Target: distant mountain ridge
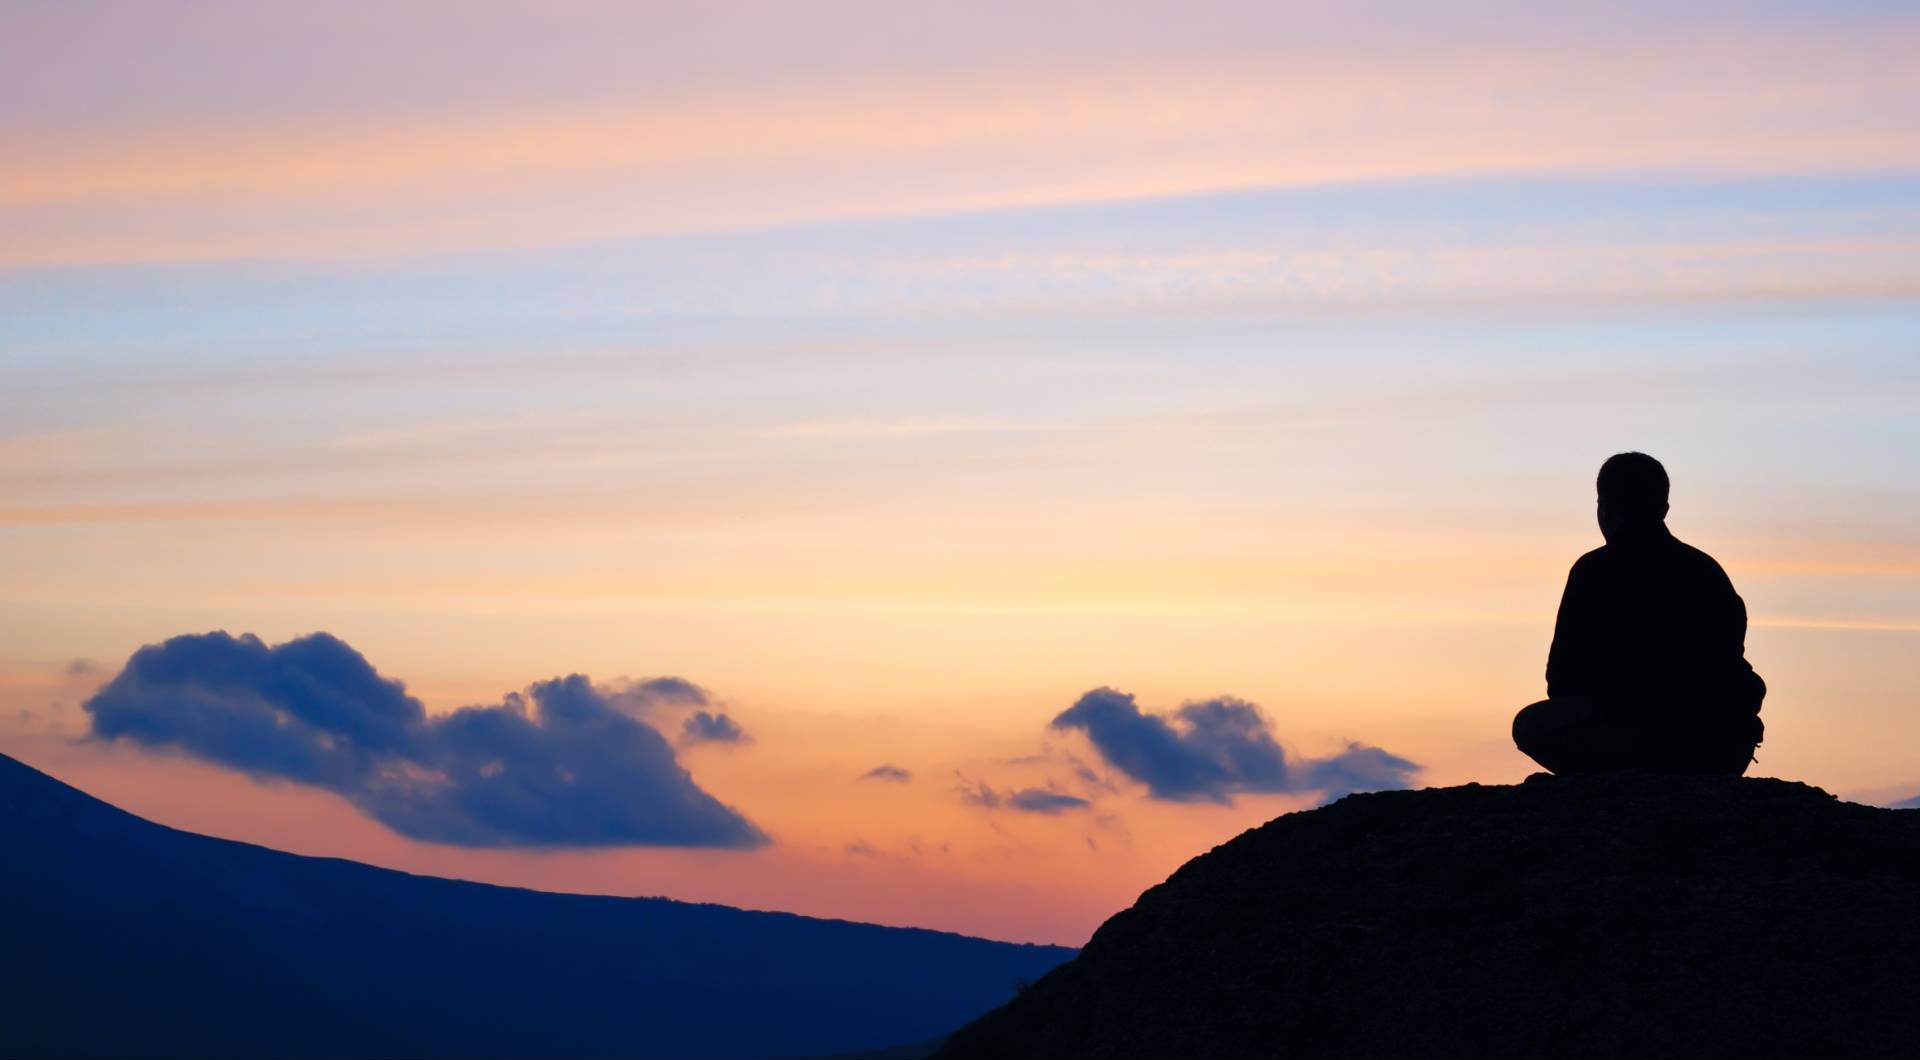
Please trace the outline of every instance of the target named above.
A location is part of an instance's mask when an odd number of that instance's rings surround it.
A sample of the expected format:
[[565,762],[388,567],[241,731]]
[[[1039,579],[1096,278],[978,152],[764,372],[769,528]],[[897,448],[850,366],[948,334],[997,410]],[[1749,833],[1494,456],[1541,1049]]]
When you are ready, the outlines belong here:
[[1079,955],[997,1010],[954,1034],[936,1055],[941,1060],[1300,1057],[1920,1057],[1920,811],[1880,809],[1840,801],[1814,787],[1777,780],[1621,774],[1567,779],[1539,775],[1520,785],[1381,792],[1278,818],[1196,858],[1101,927]]
[[771,1058],[831,1055],[936,1039],[1073,955],[1067,948],[1003,943],[951,934],[652,899],[564,895],[412,875],[342,860],[305,857],[175,830],[141,820],[0,754],[0,991],[8,1013],[0,1023],[0,1056],[326,1056]]

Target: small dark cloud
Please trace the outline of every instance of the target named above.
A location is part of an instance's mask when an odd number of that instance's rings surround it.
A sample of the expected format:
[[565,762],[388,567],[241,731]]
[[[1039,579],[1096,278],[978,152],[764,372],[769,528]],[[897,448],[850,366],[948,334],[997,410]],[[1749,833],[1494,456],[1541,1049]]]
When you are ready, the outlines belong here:
[[881,764],[861,775],[860,780],[872,780],[893,783],[909,783],[912,778],[912,773],[905,768],[890,764]]
[[1377,747],[1350,742],[1341,753],[1322,759],[1307,760],[1303,764],[1304,787],[1320,791],[1330,800],[1358,792],[1389,790],[1407,787],[1420,766]]
[[1357,791],[1406,787],[1419,765],[1375,747],[1351,743],[1342,753],[1323,759],[1292,759],[1272,736],[1268,722],[1254,704],[1228,696],[1183,704],[1171,717],[1142,712],[1132,695],[1101,687],[1089,692],[1051,721],[1051,728],[1082,731],[1111,767],[1147,786],[1150,796],[1160,800],[1230,802],[1237,793],[1291,793],[1319,791],[1330,799]]
[[961,799],[970,804],[988,809],[1007,809],[1051,816],[1074,810],[1084,809],[1092,804],[1086,799],[1046,789],[1032,787],[1006,790],[996,789],[982,782],[968,781],[963,777],[958,788]]
[[1024,788],[1011,792],[1007,797],[1007,805],[1023,812],[1046,814],[1056,814],[1071,810],[1083,809],[1091,805],[1088,799],[1037,788]]
[[752,847],[769,841],[758,828],[696,785],[660,733],[623,712],[582,674],[542,681],[491,706],[474,706],[431,718],[400,682],[381,676],[354,648],[323,632],[269,647],[255,636],[215,633],[179,637],[138,650],[118,675],[85,703],[93,737],[167,748],[262,776],[309,784],[337,792],[386,825],[413,838],[475,847],[628,845]]
[[701,706],[712,702],[711,696],[706,690],[690,681],[675,676],[663,676],[629,685],[624,691],[640,695],[652,701],[684,706],[688,705]]
[[63,669],[68,676],[80,677],[96,675],[103,671],[101,664],[87,658],[74,658]]
[[844,852],[847,856],[874,859],[882,857],[881,851],[862,840],[857,840],[845,845]]
[[725,713],[717,713],[701,710],[685,719],[682,726],[681,743],[687,746],[704,743],[716,743],[735,744],[750,742],[750,738],[741,726]]
[[612,705],[637,716],[645,715],[661,707],[708,707],[714,704],[714,699],[704,688],[683,678],[672,676],[663,676],[640,681],[621,679],[614,682],[611,688],[603,693]]

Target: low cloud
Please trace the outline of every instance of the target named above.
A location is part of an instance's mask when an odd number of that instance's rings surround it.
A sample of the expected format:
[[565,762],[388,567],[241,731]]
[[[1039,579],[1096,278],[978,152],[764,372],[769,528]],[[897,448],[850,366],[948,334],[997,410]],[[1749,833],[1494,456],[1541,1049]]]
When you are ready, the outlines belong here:
[[740,744],[752,741],[742,727],[727,714],[701,710],[685,719],[682,726],[681,743],[686,746],[704,743]]
[[1087,693],[1050,723],[1053,729],[1082,731],[1111,767],[1147,787],[1150,797],[1168,801],[1230,803],[1237,793],[1321,793],[1330,800],[1352,792],[1407,787],[1419,765],[1375,747],[1354,743],[1337,755],[1320,759],[1293,759],[1273,737],[1268,721],[1255,704],[1228,696],[1186,703],[1170,716],[1142,712],[1132,695],[1101,687]]
[[[632,717],[581,674],[539,682],[496,705],[469,707],[431,718],[400,682],[381,676],[355,649],[323,632],[270,647],[254,636],[216,633],[178,637],[138,650],[118,675],[85,703],[93,737],[167,748],[264,777],[309,784],[337,792],[395,831],[422,840],[477,847],[641,845],[746,848],[769,842],[759,828],[697,786],[658,731]],[[678,678],[667,694],[684,694]]]
[[1889,804],[1889,808],[1896,809],[1920,809],[1920,794],[1906,799]]
[[1007,805],[1014,809],[1029,813],[1054,814],[1088,807],[1090,803],[1088,799],[1042,789],[1026,788],[1011,792],[1007,797]]
[[1305,789],[1322,791],[1331,800],[1351,793],[1399,789],[1410,786],[1413,774],[1420,768],[1416,763],[1394,755],[1380,748],[1349,741],[1343,752],[1326,758],[1306,760],[1302,763]]
[[935,844],[924,843],[919,836],[911,836],[902,844],[890,848],[870,843],[863,838],[858,838],[844,845],[842,854],[849,859],[863,859],[875,862],[902,864],[908,864],[921,861],[924,857],[951,855],[951,845],[945,841]]
[[615,687],[606,694],[609,702],[632,713],[643,714],[659,707],[707,707],[714,703],[713,697],[705,689],[690,681],[676,676],[664,676],[637,682],[624,679],[615,682]]
[[881,764],[861,775],[860,780],[872,780],[893,783],[906,783],[911,781],[912,773],[905,768],[890,764]]
[[1085,809],[1091,805],[1090,800],[1048,789],[1030,787],[1006,790],[998,790],[982,782],[971,782],[963,778],[958,790],[962,800],[970,804],[988,809],[1009,809],[1021,812],[1052,816],[1075,810]]

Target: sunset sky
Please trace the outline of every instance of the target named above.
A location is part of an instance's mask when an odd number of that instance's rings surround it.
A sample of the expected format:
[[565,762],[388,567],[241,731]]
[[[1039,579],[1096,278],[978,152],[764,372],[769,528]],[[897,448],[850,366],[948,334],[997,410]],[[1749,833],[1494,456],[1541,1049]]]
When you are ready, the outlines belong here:
[[[1357,3],[329,3],[26,3],[0,11],[0,751],[161,823],[284,849],[542,889],[655,895],[1072,944],[1188,858],[1267,818],[1341,793],[1327,766],[1370,761],[1416,785],[1516,782],[1532,770],[1507,736],[1512,712],[1540,695],[1554,608],[1572,559],[1596,545],[1592,475],[1608,453],[1640,448],[1670,468],[1675,533],[1721,559],[1752,613],[1747,656],[1771,686],[1757,770],[1881,804],[1920,794],[1920,11],[1910,3]],[[326,632],[440,717],[563,676],[587,675],[607,708],[659,731],[694,784],[768,840],[712,846],[410,838],[355,788],[163,741],[102,737],[84,704],[143,646],[219,629],[274,645]],[[1104,687],[1167,719],[1188,702],[1255,703],[1290,763],[1286,782],[1234,779],[1176,798],[1059,714]],[[698,708],[739,727],[702,740],[684,726]],[[700,693],[642,695],[668,676]],[[1197,711],[1163,729],[1202,737]]]

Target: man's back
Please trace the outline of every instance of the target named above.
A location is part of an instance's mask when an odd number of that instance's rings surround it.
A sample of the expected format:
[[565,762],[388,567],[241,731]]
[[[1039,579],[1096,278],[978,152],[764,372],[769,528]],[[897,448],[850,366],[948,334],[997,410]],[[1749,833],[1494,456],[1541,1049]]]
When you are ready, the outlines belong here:
[[1676,709],[1753,714],[1765,689],[1744,658],[1746,607],[1719,564],[1707,554],[1676,539],[1662,525],[1629,539],[1609,543],[1580,557],[1570,573],[1558,616],[1547,668],[1548,696],[1588,696],[1612,708],[1645,717],[1665,715]]

